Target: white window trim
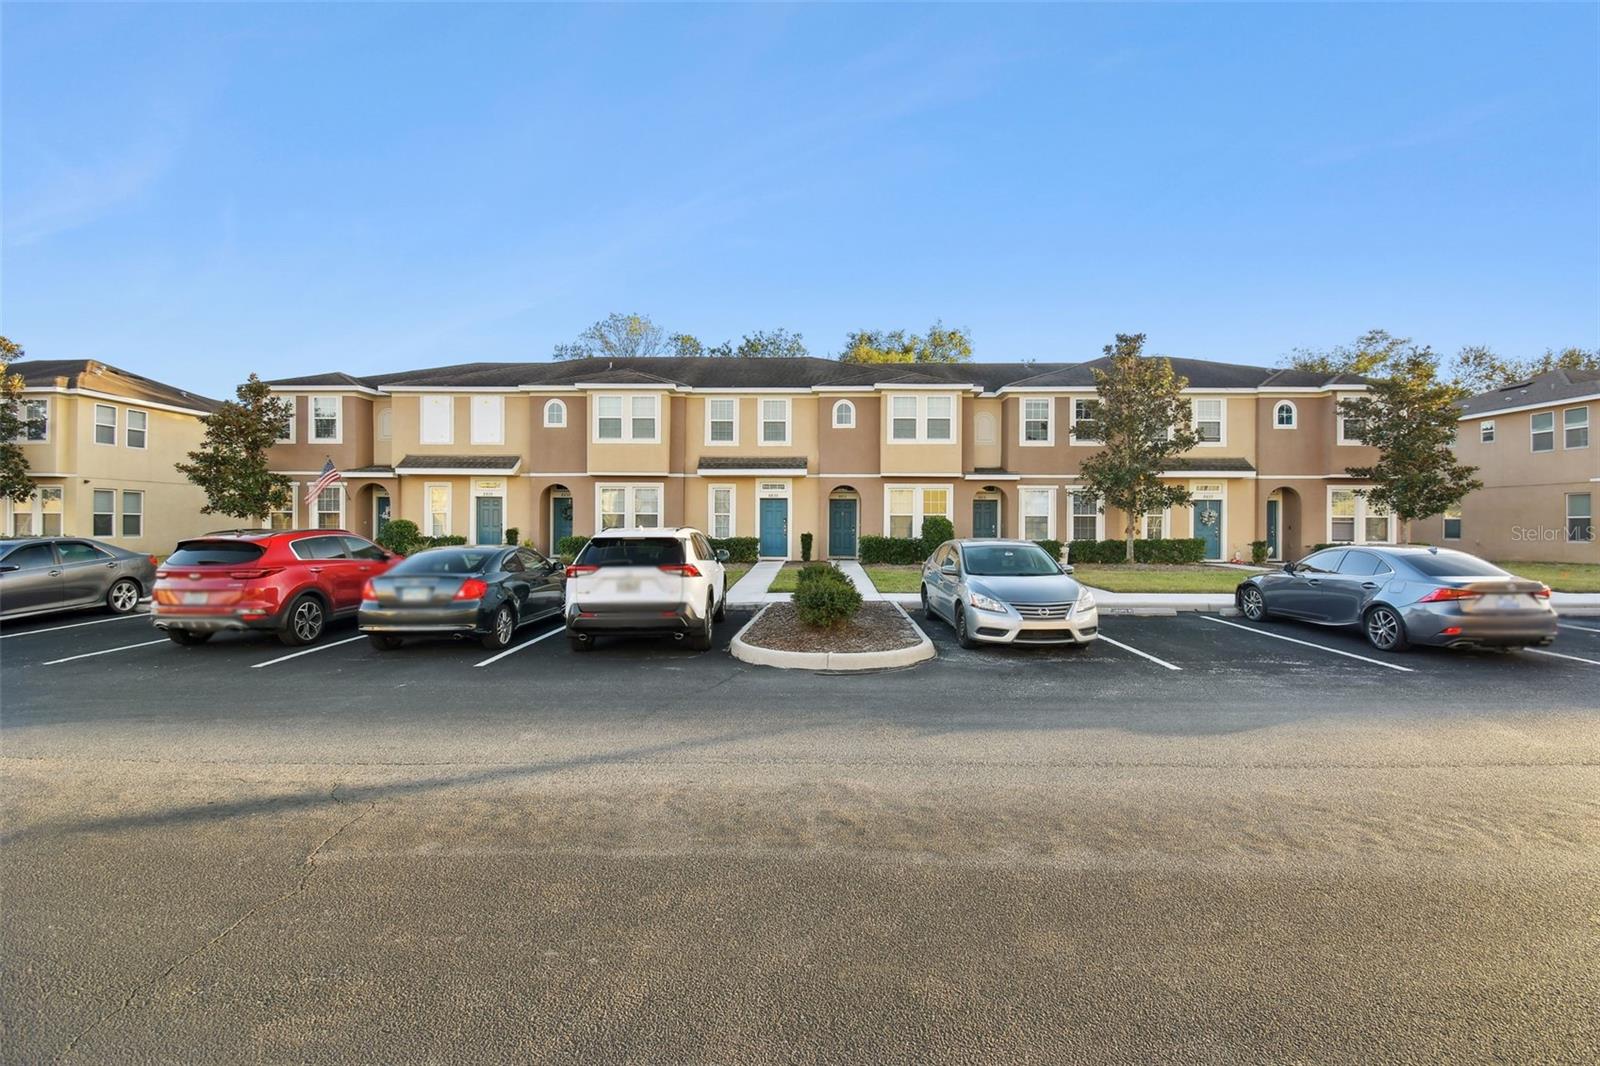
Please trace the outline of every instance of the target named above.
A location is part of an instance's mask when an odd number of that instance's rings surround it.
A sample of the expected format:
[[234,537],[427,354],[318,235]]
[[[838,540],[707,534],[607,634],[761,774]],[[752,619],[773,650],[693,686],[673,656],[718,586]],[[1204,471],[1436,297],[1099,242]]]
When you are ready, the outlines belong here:
[[[91,426],[91,443],[97,446],[117,447],[120,420],[117,415],[117,409],[114,405],[97,403],[93,407]],[[112,412],[112,440],[108,442],[98,441],[98,429],[101,424],[98,418],[98,413],[102,410],[108,410]]]
[[[289,529],[297,529],[297,505],[301,483],[297,481],[290,481],[289,486],[289,503],[286,509],[289,515]],[[271,529],[271,518],[273,511],[269,509],[268,513],[262,520],[261,529]]]
[[[15,443],[24,446],[50,444],[53,431],[52,404],[48,396],[25,396],[18,400],[18,413],[23,421],[22,431]],[[27,406],[35,403],[44,405],[45,435],[38,439],[30,439],[27,434]]]
[[1086,437],[1079,437],[1076,430],[1079,419],[1077,415],[1077,406],[1080,401],[1098,404],[1100,400],[1097,394],[1088,396],[1073,396],[1069,398],[1068,412],[1069,418],[1069,431],[1068,442],[1069,446],[1098,448],[1103,446],[1103,441]]
[[[419,410],[418,431],[419,444],[436,446],[441,445],[452,445],[454,441],[454,428],[455,396],[450,394],[430,394],[418,397]],[[444,435],[442,439],[432,439],[427,436],[427,411],[430,400],[442,404],[446,416],[444,422]]]
[[1027,497],[1031,494],[1044,494],[1047,499],[1046,517],[1047,521],[1047,536],[1039,539],[1056,540],[1056,500],[1058,493],[1054,486],[1023,486],[1019,488],[1018,527],[1017,531],[1019,539],[1027,539],[1026,524],[1028,516]]
[[[543,428],[566,428],[568,424],[568,410],[566,402],[561,398],[547,400],[543,408]],[[558,420],[552,420],[552,414],[557,411],[561,412]]]
[[[1568,492],[1563,494],[1564,507],[1563,524],[1564,542],[1574,544],[1593,544],[1597,539],[1594,532],[1595,519],[1593,514],[1594,492]],[[1573,519],[1582,516],[1577,516],[1572,513],[1571,499],[1579,495],[1587,496],[1590,501],[1590,513],[1589,518],[1591,537],[1586,540],[1575,540],[1571,538],[1571,526]]]
[[[1543,454],[1557,450],[1557,436],[1559,428],[1556,411],[1552,409],[1532,412],[1529,419],[1530,454]],[[1551,434],[1551,447],[1547,449],[1537,449],[1534,445],[1534,435],[1541,432],[1547,432]],[[1545,431],[1539,431],[1534,428],[1534,419],[1541,414],[1548,414],[1551,419],[1550,429]]]
[[1341,401],[1353,398],[1335,394],[1334,399],[1336,419],[1336,445],[1341,446],[1364,446],[1363,442],[1349,438],[1346,433],[1347,418],[1341,407]]
[[[660,393],[612,393],[608,392],[594,398],[590,404],[591,412],[591,443],[606,445],[621,444],[659,444],[662,438],[662,407]],[[621,436],[616,438],[603,438],[599,436],[600,406],[599,399],[614,397],[621,399]],[[647,397],[653,401],[655,434],[649,438],[633,436],[633,400],[638,397]]]
[[[1298,412],[1297,405],[1292,401],[1279,399],[1273,402],[1271,419],[1273,428],[1283,430],[1293,430],[1298,428]],[[1286,406],[1290,409],[1291,419],[1288,424],[1280,424],[1277,417],[1279,409]]]
[[[423,499],[422,503],[424,522],[422,531],[424,536],[450,535],[453,530],[453,485],[448,482],[425,482],[423,486]],[[432,502],[432,492],[433,488],[443,488],[445,492],[445,531],[441,534],[434,533],[432,526],[433,507]]]
[[[1325,512],[1326,516],[1324,542],[1337,545],[1357,545],[1394,543],[1397,530],[1397,518],[1391,513],[1386,516],[1388,521],[1387,535],[1384,539],[1373,541],[1367,539],[1365,526],[1368,515],[1368,497],[1357,493],[1372,489],[1371,484],[1327,486]],[[1335,542],[1332,533],[1332,524],[1334,517],[1332,510],[1332,496],[1338,491],[1348,491],[1355,494],[1356,509],[1354,517],[1353,535],[1355,539],[1348,542]]]
[[477,521],[477,501],[481,498],[499,498],[502,502],[502,514],[501,521],[502,529],[501,544],[503,544],[505,531],[509,525],[507,482],[501,479],[495,488],[482,487],[475,479],[469,486],[469,523],[468,544],[475,546],[502,546],[500,545],[482,545],[478,534]]
[[1480,444],[1487,444],[1494,443],[1496,439],[1496,423],[1494,419],[1487,419],[1479,421],[1480,437]]
[[[958,396],[954,393],[934,393],[928,394],[899,392],[886,394],[885,439],[888,444],[895,445],[929,444],[943,446],[958,444],[960,440],[960,427],[961,410]],[[950,400],[951,436],[947,439],[931,439],[927,436],[928,414],[928,399],[941,398]],[[893,427],[895,419],[893,407],[896,398],[907,398],[913,400],[915,407],[916,435],[911,438],[894,438]]]
[[[1443,540],[1458,541],[1463,539],[1461,534],[1464,533],[1464,517],[1462,508],[1459,504],[1454,507],[1446,509],[1441,516],[1441,536]],[[1451,537],[1448,532],[1448,523],[1451,519],[1461,524],[1456,537]]]
[[1228,430],[1228,404],[1226,396],[1189,396],[1191,407],[1191,428],[1198,436],[1200,420],[1198,404],[1203,401],[1216,401],[1220,409],[1218,420],[1219,436],[1216,441],[1198,440],[1195,447],[1222,448],[1227,446]]
[[[505,442],[505,410],[504,395],[492,394],[473,394],[468,398],[469,414],[469,440],[472,445],[499,445]],[[479,415],[479,404],[489,400],[489,405],[493,410],[492,426],[484,427],[493,431],[480,434]]]
[[1161,518],[1163,531],[1162,537],[1157,539],[1172,539],[1171,508],[1169,507],[1157,512],[1148,512],[1141,517],[1140,532],[1143,539],[1152,539],[1149,532],[1149,519],[1154,514],[1159,514]]
[[715,506],[716,494],[719,490],[727,490],[729,499],[728,509],[729,525],[728,538],[737,537],[737,486],[729,483],[716,483],[708,486],[707,505],[708,520],[706,530],[708,537],[718,539],[715,532],[717,511]]
[[[342,481],[332,485],[325,487],[322,492],[336,490],[338,494],[339,507],[338,512],[338,525],[326,531],[331,532],[335,530],[348,531],[346,516],[348,489],[347,485]],[[319,492],[317,499],[312,501],[309,513],[311,524],[314,528],[323,529],[317,523],[322,512],[319,506],[322,493]]]
[[[7,500],[7,532],[12,535],[16,535],[15,518],[18,514],[26,514],[30,517],[31,527],[30,536],[43,536],[43,518],[45,514],[43,503],[43,494],[47,491],[54,491],[60,495],[62,507],[57,513],[62,519],[60,535],[66,534],[64,485],[35,485],[33,494],[26,500],[18,502]],[[53,536],[58,534],[47,534]]]
[[[705,400],[705,410],[704,443],[706,447],[737,447],[740,441],[740,418],[742,406],[742,398],[735,396],[708,396]],[[733,404],[732,435],[730,440],[720,441],[713,439],[712,430],[712,403],[719,400],[728,401]]]
[[[1589,432],[1591,422],[1588,405],[1581,405],[1564,409],[1560,420],[1561,424],[1562,450],[1583,450],[1589,447],[1588,441],[1592,436]],[[1586,432],[1586,443],[1576,446],[1571,446],[1566,443],[1568,429],[1583,428]],[[1568,426],[1566,420],[1567,413],[1581,410],[1584,414],[1584,420],[1581,426]]]
[[275,443],[282,444],[296,444],[296,426],[299,410],[299,395],[286,395],[278,398],[286,399],[290,407],[290,412],[287,422],[287,435],[276,439]]
[[634,528],[637,516],[636,495],[638,488],[654,488],[657,492],[659,522],[656,528],[665,530],[669,528],[666,513],[668,506],[663,482],[596,482],[594,489],[594,532],[597,536],[601,531],[602,512],[601,503],[601,494],[604,489],[625,489],[624,521],[622,526],[613,528]]
[[891,493],[900,490],[911,490],[913,503],[910,539],[921,537],[922,521],[930,515],[925,509],[925,494],[927,490],[945,490],[948,510],[939,514],[953,522],[956,504],[953,484],[894,483],[883,486],[883,527],[885,536],[894,536],[890,531],[891,505]]
[[[1081,495],[1086,496],[1091,495],[1085,491],[1077,489],[1069,489],[1067,493],[1068,498],[1065,510],[1065,543],[1071,543],[1075,538],[1074,534],[1075,510],[1075,498]],[[1096,509],[1094,514],[1095,526],[1094,540],[1105,540],[1105,516],[1104,507],[1096,497]]]
[[[1055,443],[1056,407],[1057,401],[1054,396],[1024,396],[1019,398],[1018,431],[1018,447],[1052,447]],[[1029,420],[1027,413],[1027,404],[1031,402],[1044,402],[1046,406],[1046,438],[1040,441],[1031,441],[1027,439],[1027,424]],[[1073,409],[1069,406],[1069,412]]]
[[[830,415],[830,426],[835,429],[853,429],[857,427],[857,415],[854,403],[847,399],[840,399],[833,404]],[[841,423],[838,418],[841,411],[848,411],[848,421]]]
[[[792,437],[792,400],[787,397],[761,397],[757,399],[758,428],[757,446],[778,447],[786,447],[790,445]],[[782,403],[784,413],[783,417],[784,439],[777,441],[769,441],[765,439],[765,429],[767,422],[774,421],[766,417],[766,407],[767,403]]]
[[[117,538],[118,522],[119,513],[118,508],[118,490],[98,487],[91,487],[90,495],[91,513],[90,538],[95,539],[113,540]],[[111,518],[111,532],[107,534],[99,534],[94,527],[94,521],[100,514],[109,514]],[[111,507],[109,512],[95,509],[95,496],[103,492],[111,495]],[[65,532],[65,522],[62,528]]]
[[[119,509],[115,528],[119,538],[128,539],[143,539],[145,528],[145,511],[146,494],[144,490],[120,490],[117,500],[117,505]],[[129,514],[126,508],[126,503],[129,496],[139,496],[139,509],[137,513],[139,520],[139,529],[137,533],[127,533],[125,524]]]
[[[343,422],[343,397],[338,395],[332,396],[311,396],[308,400],[308,443],[342,444]],[[335,403],[334,414],[335,430],[333,436],[319,436],[317,432],[317,402],[331,400]]]

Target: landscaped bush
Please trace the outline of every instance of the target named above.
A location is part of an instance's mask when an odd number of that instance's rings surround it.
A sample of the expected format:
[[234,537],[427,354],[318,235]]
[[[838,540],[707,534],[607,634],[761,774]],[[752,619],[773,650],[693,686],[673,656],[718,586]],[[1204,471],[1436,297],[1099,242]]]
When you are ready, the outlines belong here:
[[410,555],[423,546],[419,528],[415,522],[404,519],[390,519],[375,539],[378,545],[395,554]]
[[809,564],[801,569],[793,599],[795,609],[802,623],[811,627],[828,628],[844,624],[858,612],[863,602],[861,594],[847,576],[830,564],[818,562]]
[[729,551],[728,563],[753,564],[759,560],[759,539],[755,537],[734,537],[732,538],[709,538],[713,549]]
[[801,533],[801,547],[802,561],[808,562],[812,559],[813,539],[813,534],[809,532]]
[[929,554],[920,538],[897,538],[869,535],[859,537],[859,561],[866,565],[920,565]]
[[1326,549],[1341,546],[1335,543],[1327,542],[1313,545],[1307,552],[1308,554]]
[[[1190,564],[1203,562],[1205,543],[1201,538],[1156,538],[1152,539],[1135,539],[1134,544],[1134,561],[1138,563],[1161,564]],[[1074,540],[1069,547],[1069,563],[1119,564],[1126,562],[1126,547],[1125,540]]]
[[566,560],[574,559],[588,543],[589,538],[584,536],[568,536],[560,539],[556,546],[556,554]]
[[921,537],[924,558],[931,553],[941,544],[955,538],[955,531],[952,521],[942,516],[935,515],[925,517],[922,524]]
[[1049,539],[1034,540],[1034,543],[1043,549],[1053,560],[1058,562],[1062,561],[1062,554],[1063,542],[1059,540]]
[[467,537],[460,535],[441,536],[424,538],[423,546],[429,548],[451,546],[463,546],[467,544]]
[[520,544],[520,530],[516,527],[510,527],[505,530],[505,544],[512,546]]
[[1264,540],[1255,540],[1250,543],[1252,564],[1259,566],[1262,565],[1268,560],[1268,543]]

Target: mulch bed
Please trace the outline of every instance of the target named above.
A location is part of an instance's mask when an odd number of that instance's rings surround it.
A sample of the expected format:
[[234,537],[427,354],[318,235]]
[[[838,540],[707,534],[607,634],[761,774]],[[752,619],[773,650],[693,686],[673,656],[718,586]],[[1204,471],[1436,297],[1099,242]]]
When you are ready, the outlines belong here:
[[813,629],[802,624],[792,603],[773,603],[745,633],[741,639],[750,644],[775,650],[805,652],[862,652],[885,651],[914,646],[920,642],[920,632],[890,603],[865,603],[851,621],[830,629]]

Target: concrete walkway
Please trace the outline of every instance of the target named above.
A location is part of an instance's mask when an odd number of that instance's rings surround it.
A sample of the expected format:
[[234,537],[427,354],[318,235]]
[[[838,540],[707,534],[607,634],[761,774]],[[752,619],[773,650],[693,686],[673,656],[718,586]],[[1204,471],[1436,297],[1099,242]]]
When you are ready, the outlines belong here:
[[[877,590],[860,563],[853,560],[835,561],[835,566],[841,571],[848,576],[865,601],[880,601],[884,599],[884,595]],[[916,601],[917,597],[913,596],[911,600]]]
[[768,602],[768,589],[782,568],[784,562],[777,560],[758,561],[732,588],[727,590],[726,599],[729,606],[756,606]]

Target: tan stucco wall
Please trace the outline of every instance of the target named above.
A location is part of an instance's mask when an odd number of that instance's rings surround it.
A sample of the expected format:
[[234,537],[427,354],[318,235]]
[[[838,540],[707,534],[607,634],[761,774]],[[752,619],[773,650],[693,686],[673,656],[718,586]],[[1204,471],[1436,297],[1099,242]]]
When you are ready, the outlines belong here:
[[319,471],[329,458],[342,470],[370,466],[373,462],[375,429],[373,419],[373,399],[362,395],[338,395],[341,402],[341,442],[336,443],[310,442],[310,399],[312,395],[327,397],[328,393],[282,395],[295,405],[294,444],[276,444],[269,453],[272,469],[279,471]]

